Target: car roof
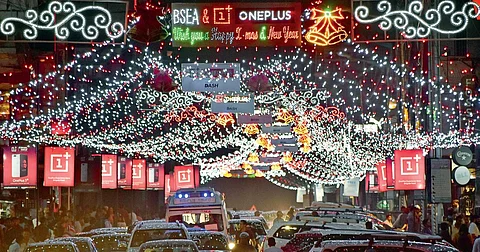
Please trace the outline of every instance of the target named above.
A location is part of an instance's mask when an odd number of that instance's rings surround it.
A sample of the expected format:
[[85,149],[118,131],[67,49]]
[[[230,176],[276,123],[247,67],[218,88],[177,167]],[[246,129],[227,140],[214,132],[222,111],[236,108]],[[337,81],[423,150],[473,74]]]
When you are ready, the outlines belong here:
[[[378,246],[392,246],[402,248],[407,248],[423,250],[428,251],[458,251],[456,248],[450,247],[438,244],[421,242],[413,241],[408,241],[408,244],[404,241],[392,240],[381,240],[379,241],[375,241],[372,245]],[[365,246],[371,246],[372,242],[368,240],[328,240],[322,242],[321,246],[325,249],[335,250],[340,247]]]
[[146,222],[142,222],[144,223],[141,223],[135,227],[135,230],[140,230],[159,229],[186,229],[186,228],[183,224],[174,222],[168,222],[170,223],[164,222],[156,222],[152,223]]
[[97,228],[90,231],[93,232],[97,232],[110,231],[118,233],[125,233],[127,232],[127,228],[125,227],[126,228],[120,227],[113,227],[111,228]]
[[195,242],[191,240],[183,239],[169,239],[167,240],[159,240],[149,241],[142,244],[141,246],[144,247],[152,246],[163,245],[169,246],[174,245],[192,245],[196,246]]
[[269,230],[268,231],[268,235],[271,236],[281,228],[286,226],[303,227],[301,226],[310,227],[317,227],[323,229],[354,229],[359,230],[363,229],[363,225],[356,224],[334,223],[328,223],[297,221],[290,221],[288,222],[284,222],[280,224],[275,225]]
[[77,241],[92,242],[92,239],[89,237],[59,237],[52,240],[48,240],[48,242],[63,241]]
[[29,244],[27,247],[42,247],[46,246],[47,247],[55,245],[62,246],[70,246],[76,248],[78,247],[73,242],[69,241],[49,241],[47,242],[42,242]]
[[103,234],[95,235],[91,237],[92,239],[97,238],[114,237],[120,237],[124,238],[123,237],[127,238],[131,237],[131,234],[119,233],[111,233],[107,234]]
[[325,229],[320,229],[318,230],[311,230],[295,234],[296,236],[307,235],[321,234],[325,240],[329,240],[329,236],[332,238],[337,235],[341,237],[342,235],[347,236],[352,236],[348,238],[349,240],[354,239],[358,240],[372,238],[382,240],[394,239],[397,240],[427,241],[440,241],[443,239],[439,236],[406,232],[401,232],[389,230],[369,230],[365,229],[351,230]]
[[262,224],[263,222],[264,221],[257,219],[253,218],[249,219],[251,218],[242,218],[238,219],[232,219],[228,221],[228,223],[232,223],[236,224],[242,222],[240,221],[244,221],[248,223],[257,223]]
[[190,235],[193,236],[210,236],[208,235],[215,236],[222,236],[227,237],[223,232],[213,231],[200,231],[198,232],[190,232]]

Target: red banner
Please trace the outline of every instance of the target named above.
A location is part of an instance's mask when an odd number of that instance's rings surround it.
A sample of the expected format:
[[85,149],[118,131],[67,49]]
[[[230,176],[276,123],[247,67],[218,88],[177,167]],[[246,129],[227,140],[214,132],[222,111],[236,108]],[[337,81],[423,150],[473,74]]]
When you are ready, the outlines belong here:
[[425,161],[422,150],[398,150],[394,152],[395,158],[394,157],[395,164],[395,190],[425,190]]
[[118,169],[117,173],[118,179],[118,187],[121,188],[131,188],[132,182],[132,160],[128,159],[125,157],[118,157]]
[[102,169],[101,173],[102,179],[102,189],[116,189],[117,187],[117,155],[113,155],[107,154],[106,155],[102,155]]
[[137,190],[145,190],[146,188],[146,160],[144,159],[135,159],[133,160],[132,171],[132,180],[133,178],[132,185],[132,189]]
[[394,189],[394,177],[395,179],[394,167],[392,159],[388,158],[386,160],[386,169],[387,187],[389,189]]
[[387,191],[387,187],[386,168],[386,162],[384,161],[377,163],[378,184],[379,190],[379,192],[383,192]]
[[195,185],[194,180],[194,169],[192,165],[188,166],[175,166],[174,169],[175,186],[175,190],[176,190],[184,188],[194,188]]
[[157,190],[165,188],[164,164],[154,163],[150,163],[148,164],[147,177],[147,188],[150,189],[157,189]]
[[75,150],[74,148],[52,147],[45,147],[45,151],[44,182],[44,186],[49,187],[57,186],[62,187],[74,187],[74,170]]
[[370,171],[366,173],[365,182],[366,187],[365,190],[370,193],[379,191],[378,181],[378,177],[376,173]]
[[171,190],[171,178],[169,174],[166,174],[165,177],[165,201],[166,203],[169,196],[170,196]]
[[37,159],[36,148],[30,147],[8,146],[10,147],[4,147],[3,151],[3,161],[4,159],[3,168],[3,186],[6,188],[31,187],[35,187],[37,184]]

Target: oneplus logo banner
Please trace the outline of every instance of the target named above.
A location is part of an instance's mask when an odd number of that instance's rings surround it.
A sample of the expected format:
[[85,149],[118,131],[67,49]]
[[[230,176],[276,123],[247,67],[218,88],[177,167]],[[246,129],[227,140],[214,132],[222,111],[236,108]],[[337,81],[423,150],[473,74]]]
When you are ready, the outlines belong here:
[[117,168],[118,187],[120,188],[131,189],[132,181],[132,160],[125,157],[118,157]]
[[132,169],[132,176],[133,184],[132,188],[138,190],[145,190],[146,188],[146,175],[145,177],[146,171],[146,160],[144,159],[135,159],[133,160]]
[[387,191],[387,185],[386,166],[386,162],[384,161],[377,163],[378,184],[380,193],[381,192],[383,192]]
[[394,152],[395,176],[395,190],[425,190],[425,159],[423,155],[423,150],[398,150]]
[[147,182],[147,189],[152,189],[154,190],[163,189],[165,186],[164,165],[159,163],[148,163]]
[[102,155],[102,170],[101,174],[102,178],[102,189],[116,189],[117,187],[117,157],[116,155],[104,154],[106,155]]
[[45,147],[45,167],[44,186],[51,186],[70,187],[74,186],[74,162],[75,148],[50,147]]
[[176,183],[176,187],[177,189],[186,188],[193,188],[195,187],[194,178],[193,179],[194,174],[194,170],[193,166],[175,166],[174,168]]
[[3,187],[8,189],[27,188],[35,188],[37,184],[37,153],[36,148],[30,147],[9,146],[3,148]]

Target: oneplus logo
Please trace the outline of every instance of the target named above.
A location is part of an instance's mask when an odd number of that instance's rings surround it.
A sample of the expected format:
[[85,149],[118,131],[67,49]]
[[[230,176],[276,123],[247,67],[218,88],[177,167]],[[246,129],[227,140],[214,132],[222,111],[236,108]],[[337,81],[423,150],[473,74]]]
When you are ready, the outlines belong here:
[[108,161],[102,161],[102,176],[112,176],[113,166],[114,162],[110,157]]
[[70,155],[67,151],[65,154],[51,154],[50,159],[50,171],[54,173],[61,173],[68,172],[69,170],[69,160],[71,157],[71,153]]
[[189,170],[182,171],[178,171],[178,182],[181,183],[190,183],[191,181],[191,170],[187,169]]
[[138,163],[140,164],[133,165],[132,168],[132,178],[135,179],[141,179],[142,177],[142,170],[143,166],[142,163]]
[[415,157],[401,157],[400,160],[400,169],[401,175],[419,175],[419,163],[422,158],[417,154],[416,153]]
[[231,8],[229,4],[226,8],[213,8],[214,14],[214,24],[218,25],[219,24],[227,24],[227,25],[231,23],[231,14],[232,6]]
[[386,175],[386,165],[381,165],[380,167],[381,177],[382,175],[382,180],[385,181],[387,180]]

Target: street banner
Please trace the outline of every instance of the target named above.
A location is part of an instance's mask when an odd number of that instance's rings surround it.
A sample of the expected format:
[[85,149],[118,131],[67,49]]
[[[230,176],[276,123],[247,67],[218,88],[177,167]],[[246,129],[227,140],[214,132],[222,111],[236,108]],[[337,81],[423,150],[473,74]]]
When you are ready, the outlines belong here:
[[366,186],[365,190],[369,193],[374,193],[379,192],[378,175],[376,172],[369,171],[366,173],[365,182],[365,186]]
[[37,155],[36,148],[32,147],[8,146],[3,148],[3,187],[7,189],[10,188],[32,188],[36,187],[37,183]]
[[134,159],[132,163],[132,189],[137,190],[145,190],[146,188],[146,160],[144,159]]
[[272,115],[243,115],[243,114],[237,116],[237,122],[239,125],[244,124],[267,124],[272,123],[273,120]]
[[132,160],[125,157],[118,157],[118,168],[117,172],[118,180],[118,187],[121,188],[130,189],[132,184]]
[[240,92],[240,78],[230,79],[222,79],[198,78],[182,77],[182,91],[205,92],[217,93],[224,92]]
[[386,161],[382,161],[377,164],[378,183],[379,191],[380,192],[385,192],[387,191],[387,187],[386,168]]
[[117,155],[106,154],[102,154],[102,169],[101,173],[102,181],[102,189],[116,189],[117,187]]
[[395,183],[394,185],[395,175],[394,168],[394,164],[391,158],[387,158],[385,162],[386,164],[386,169],[387,187],[389,189],[394,189]]
[[254,98],[253,94],[246,93],[244,94],[223,94],[215,95],[214,99],[211,103],[211,109],[213,113],[237,113],[254,114]]
[[165,185],[164,164],[156,163],[148,163],[147,178],[147,189],[158,190],[160,190],[164,189]]
[[354,197],[358,197],[359,195],[359,190],[360,182],[359,178],[352,178],[350,179],[345,181],[343,193],[343,196]]
[[205,92],[217,93],[224,92],[240,92],[240,80],[239,76],[240,70],[240,65],[233,63],[182,63],[182,73],[185,77],[182,77],[182,91]]
[[74,179],[75,149],[67,147],[45,147],[44,172],[44,186],[49,187],[74,187]]
[[262,132],[268,134],[286,134],[291,132],[291,125],[275,125],[267,127],[266,125],[262,125]]
[[397,150],[394,152],[395,172],[395,190],[424,190],[426,182],[425,179],[425,160],[423,154],[423,150]]
[[276,146],[285,145],[291,145],[296,144],[298,140],[296,139],[298,138],[295,137],[291,138],[285,138],[273,139],[272,138],[271,143]]
[[184,188],[194,188],[195,184],[194,177],[194,169],[192,165],[187,165],[189,166],[175,166],[174,168],[175,186],[176,190]]

